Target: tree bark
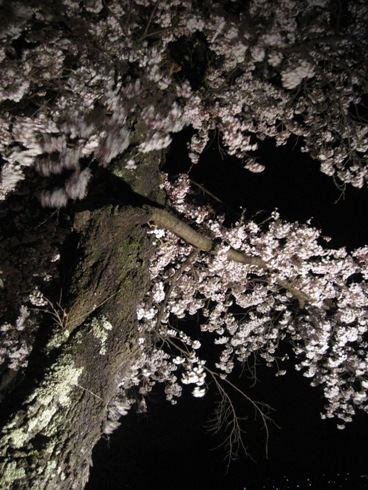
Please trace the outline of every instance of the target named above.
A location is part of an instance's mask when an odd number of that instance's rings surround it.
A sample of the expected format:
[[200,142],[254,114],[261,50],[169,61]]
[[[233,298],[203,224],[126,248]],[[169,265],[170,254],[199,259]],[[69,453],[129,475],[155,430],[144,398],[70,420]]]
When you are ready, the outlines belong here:
[[[75,265],[69,270],[70,280],[67,303],[65,307],[66,324],[56,326],[57,332],[48,342],[45,348],[38,352],[38,359],[33,359],[32,365],[43,365],[35,379],[30,379],[32,368],[28,370],[25,382],[20,387],[24,395],[17,410],[12,414],[1,431],[0,454],[0,489],[83,489],[88,479],[92,449],[101,436],[108,403],[115,394],[118,381],[117,377],[132,360],[129,340],[134,333],[136,305],[146,288],[148,247],[145,232],[141,225],[148,220],[143,210],[128,207],[108,206],[94,211],[84,211],[76,215],[75,228],[78,236],[72,253],[76,254]],[[107,319],[112,330],[104,330],[102,337],[95,327]],[[91,321],[92,316],[100,320]]]
[[[45,212],[34,198],[37,179],[22,183],[18,190],[1,204],[0,257],[1,261],[0,320],[15,325],[20,306],[27,300],[36,280],[45,272],[57,250],[61,252],[59,278],[51,282],[51,291],[55,282],[60,289],[51,297],[49,304],[32,313],[40,321],[32,333],[31,351],[27,367],[18,371],[0,365],[0,489],[48,489],[82,490],[88,481],[93,448],[103,433],[109,403],[116,394],[119,381],[134,360],[134,337],[136,329],[136,307],[148,287],[148,271],[150,244],[144,225],[149,221],[150,211],[141,206],[146,199],[158,199],[159,186],[158,155],[154,152],[143,157],[133,179],[126,170],[124,158],[114,164],[109,172],[97,169],[88,197],[60,212]],[[0,327],[0,342],[7,342],[8,330],[4,336]],[[19,335],[26,335],[30,336],[23,330]]]

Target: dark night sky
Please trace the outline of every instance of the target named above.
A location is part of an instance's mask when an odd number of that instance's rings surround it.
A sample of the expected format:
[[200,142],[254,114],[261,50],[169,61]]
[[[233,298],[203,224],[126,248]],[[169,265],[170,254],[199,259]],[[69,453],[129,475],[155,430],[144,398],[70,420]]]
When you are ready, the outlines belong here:
[[[280,428],[270,426],[269,457],[265,457],[265,433],[259,420],[254,420],[254,411],[235,396],[235,401],[241,415],[248,416],[246,440],[249,452],[255,461],[243,456],[231,466],[227,475],[222,449],[212,450],[222,439],[211,436],[203,427],[214,409],[214,394],[210,392],[204,399],[194,399],[188,394],[174,407],[164,401],[160,388],[156,389],[149,400],[148,413],[138,415],[133,411],[125,417],[121,428],[107,441],[100,442],[95,451],[95,464],[88,489],[124,489],[147,490],[152,488],[183,490],[235,490],[303,488],[338,488],[353,489],[368,488],[368,445],[368,417],[360,412],[344,431],[337,430],[334,421],[321,421],[319,414],[323,407],[322,392],[309,386],[308,380],[291,368],[289,374],[280,378],[274,377],[270,368],[260,367],[257,372],[259,381],[254,388],[250,388],[251,381],[245,377],[233,379],[251,398],[269,403],[275,410],[272,414],[273,419]],[[265,210],[265,218],[276,206],[284,219],[303,221],[313,217],[312,223],[333,239],[330,246],[354,248],[368,243],[368,191],[348,188],[344,196],[336,203],[341,193],[330,178],[320,173],[318,164],[291,146],[276,149],[271,143],[263,146],[260,158],[267,167],[264,173],[256,175],[244,170],[240,161],[234,158],[221,159],[215,143],[204,154],[199,165],[192,170],[191,177],[217,196],[231,209],[247,208],[249,217],[259,210]],[[168,156],[168,170],[173,174],[187,170],[185,141],[177,140]]]

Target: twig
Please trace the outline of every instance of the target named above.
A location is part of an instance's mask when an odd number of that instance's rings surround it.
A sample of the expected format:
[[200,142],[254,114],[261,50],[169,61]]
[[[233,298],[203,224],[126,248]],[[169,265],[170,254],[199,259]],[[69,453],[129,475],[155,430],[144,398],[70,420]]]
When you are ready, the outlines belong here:
[[[265,446],[266,452],[266,457],[268,457],[269,432],[268,425],[269,422],[275,422],[269,416],[265,414],[261,407],[262,405],[270,411],[271,407],[261,402],[254,401],[239,388],[226,378],[222,378],[220,375],[204,365],[205,371],[211,376],[222,399],[223,404],[228,404],[229,407],[219,412],[216,424],[211,432],[217,433],[222,429],[226,429],[226,427],[232,427],[230,433],[218,447],[226,445],[227,451],[227,469],[232,461],[235,460],[240,449],[243,449],[245,454],[249,455],[243,440],[243,434],[245,431],[241,429],[239,421],[244,419],[239,417],[236,412],[234,405],[229,395],[220,383],[220,380],[240,394],[246,401],[252,405],[255,410],[261,417],[266,433],[266,442]],[[186,358],[191,354],[188,351],[179,346],[169,337],[164,337],[156,330],[156,335],[165,343],[177,350]],[[176,338],[180,341],[183,342],[180,338]]]
[[97,395],[87,388],[84,387],[79,384],[77,384],[78,387],[84,390],[92,395],[99,400],[104,403],[104,400],[98,395]]
[[140,41],[144,40],[147,35],[148,35],[148,31],[153,21],[154,16],[157,9],[159,5],[161,0],[157,0],[152,10],[146,26],[144,31],[142,35],[139,40]]

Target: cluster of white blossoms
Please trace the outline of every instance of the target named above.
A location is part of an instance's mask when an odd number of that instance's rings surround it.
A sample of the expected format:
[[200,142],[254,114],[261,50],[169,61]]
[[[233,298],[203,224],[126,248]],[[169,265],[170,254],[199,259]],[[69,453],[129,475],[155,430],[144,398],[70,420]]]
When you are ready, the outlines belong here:
[[29,355],[33,347],[34,335],[37,330],[38,326],[34,320],[30,316],[30,312],[26,306],[22,305],[20,308],[18,317],[15,322],[15,324],[5,323],[0,326],[1,345],[0,346],[0,366],[5,367],[13,371],[14,373],[27,366]]
[[[208,131],[216,129],[222,136],[222,141],[227,152],[242,157],[255,150],[258,141],[266,137],[275,139],[278,145],[284,145],[291,135],[302,137],[303,149],[321,162],[321,171],[353,186],[361,187],[367,184],[367,173],[368,127],[365,119],[367,86],[365,74],[368,64],[365,47],[367,36],[368,8],[366,2],[346,2],[343,12],[335,13],[330,2],[322,0],[317,2],[279,0],[275,1],[267,0],[261,2],[253,0],[249,5],[249,11],[242,11],[239,7],[239,23],[225,19],[221,10],[215,11],[209,18],[203,31],[212,52],[218,55],[217,63],[208,67],[206,74],[206,86],[197,97],[197,118],[192,110],[192,125],[199,132],[194,137],[191,157],[195,164],[206,142]],[[249,166],[250,171],[260,171],[259,166]],[[342,17],[351,19],[348,23],[342,22]],[[238,59],[235,55],[242,50],[242,56]],[[213,35],[217,25],[218,34]]]
[[[246,159],[245,167],[254,172],[263,171],[252,154],[266,137],[274,139],[277,145],[284,145],[292,135],[299,137],[304,149],[321,162],[321,171],[341,181],[360,188],[367,183],[368,127],[366,117],[368,54],[367,44],[368,6],[365,0],[346,0],[338,13],[329,0],[270,0],[195,2],[187,0],[136,0],[127,7],[117,0],[59,1],[56,8],[53,2],[27,8],[19,1],[10,2],[0,35],[0,173],[0,199],[4,199],[31,170],[46,178],[67,173],[63,186],[41,191],[40,199],[44,206],[65,206],[69,199],[81,199],[87,194],[91,162],[106,166],[121,154],[127,154],[127,168],[133,171],[139,163],[139,154],[165,149],[170,145],[172,134],[190,125],[195,132],[188,151],[193,163],[197,163],[212,130],[219,133],[226,152]],[[343,422],[349,421],[355,406],[367,410],[367,293],[367,247],[352,253],[322,247],[320,233],[310,226],[283,222],[275,212],[265,230],[252,221],[227,229],[208,207],[190,205],[187,183],[182,179],[176,187],[166,181],[164,185],[174,208],[218,244],[211,254],[199,253],[170,232],[155,228],[157,252],[151,266],[152,288],[138,310],[140,356],[121,386],[122,391],[141,382],[142,397],[158,380],[165,383],[167,397],[174,402],[185,384],[193,385],[194,396],[204,395],[206,368],[200,356],[199,340],[175,327],[174,319],[202,312],[201,336],[210,333],[222,350],[216,366],[224,376],[231,372],[236,361],[244,362],[254,353],[273,363],[280,341],[290,338],[301,369],[316,384],[322,385],[327,401],[325,416],[337,415]],[[237,249],[248,259],[244,263],[229,261],[229,250]],[[176,358],[156,345],[158,340],[179,350]],[[295,314],[292,306],[300,291],[306,299]],[[125,398],[120,404],[124,412],[129,404]]]
[[[58,174],[65,170],[74,172],[73,181],[81,180],[83,167],[94,159],[105,167],[117,156],[138,145],[138,153],[166,148],[171,143],[171,135],[190,125],[195,131],[189,155],[196,164],[208,140],[209,131],[218,130],[228,153],[244,158],[256,150],[260,140],[273,137],[280,146],[292,135],[301,137],[304,149],[321,162],[321,170],[343,182],[362,188],[367,180],[368,131],[365,116],[367,53],[368,6],[364,0],[345,2],[341,12],[335,12],[330,1],[253,0],[246,6],[238,0],[225,7],[220,0],[209,7],[206,2],[140,0],[131,3],[128,9],[115,0],[76,3],[62,0],[56,14],[53,5],[27,8],[15,0],[9,7],[11,12],[0,33],[0,151],[2,160],[0,198],[4,198],[24,177],[26,168],[31,167],[43,175]],[[79,191],[72,196],[55,188],[56,196],[49,192],[43,198],[44,205],[64,205],[67,199],[78,199],[86,193]],[[249,165],[251,171],[260,172],[261,166]]]
[[[280,364],[278,349],[281,341],[290,341],[295,355],[297,368],[310,378],[313,386],[320,385],[327,401],[323,417],[338,417],[340,427],[350,420],[356,408],[368,411],[367,387],[368,383],[368,289],[367,276],[368,247],[363,247],[350,254],[344,249],[329,249],[324,246],[320,232],[308,224],[289,223],[282,220],[276,211],[265,228],[252,221],[238,223],[232,228],[225,228],[220,219],[215,219],[208,208],[201,214],[190,192],[188,180],[183,175],[174,186],[165,181],[164,186],[183,217],[217,244],[211,254],[196,251],[173,233],[157,228],[150,232],[157,236],[156,245],[157,249],[151,265],[152,287],[138,309],[139,328],[142,349],[149,338],[161,339],[163,346],[161,358],[155,350],[156,359],[165,359],[165,381],[169,400],[181,394],[181,384],[195,383],[194,396],[204,392],[204,360],[200,360],[200,344],[196,338],[210,335],[220,351],[216,367],[224,378],[233,371],[235,363],[246,363],[253,355],[263,358],[267,365]],[[196,316],[203,318],[198,327],[193,319],[190,330],[181,331],[178,319]],[[235,249],[245,256],[243,263],[229,260],[229,249]],[[167,356],[165,346],[180,353],[171,359]],[[157,372],[158,363],[153,371],[155,380],[161,379]]]
[[[13,17],[0,36],[0,67],[3,75],[0,81],[0,150],[2,161],[0,188],[0,199],[4,199],[25,176],[26,169],[31,168],[43,176],[59,175],[66,171],[70,176],[63,188],[53,188],[41,194],[40,199],[44,206],[63,207],[69,199],[82,199],[86,194],[90,175],[85,166],[94,161],[105,167],[139,138],[139,151],[143,153],[168,147],[171,141],[170,134],[180,131],[187,121],[180,102],[181,84],[173,81],[170,61],[166,62],[168,43],[175,38],[171,35],[153,46],[145,38],[142,29],[150,27],[150,15],[154,2],[134,2],[134,7],[128,12],[117,2],[108,2],[105,15],[101,15],[102,2],[90,2],[83,6],[66,0],[61,2],[64,27],[52,19],[55,15],[53,5],[24,9],[19,1],[11,5]],[[159,14],[170,14],[170,24],[178,6],[176,1],[167,6],[160,7]],[[11,46],[21,38],[18,52]],[[138,120],[141,121],[137,135],[134,131]],[[19,26],[15,31],[13,24]]]
[[304,60],[302,60],[299,66],[294,67],[290,67],[284,70],[281,75],[282,81],[282,85],[287,89],[291,90],[295,88],[305,79],[311,78],[316,74],[311,64]]
[[[321,162],[321,171],[339,181],[361,188],[368,183],[368,127],[366,120],[368,53],[368,6],[365,0],[346,0],[338,13],[330,0],[269,0],[194,2],[187,0],[136,0],[127,6],[116,0],[59,0],[57,13],[52,2],[30,8],[15,0],[7,5],[10,15],[1,20],[0,47],[0,199],[4,199],[33,171],[45,179],[66,175],[62,186],[44,189],[38,195],[43,206],[58,207],[86,196],[94,162],[106,167],[121,155],[126,155],[125,168],[134,173],[140,162],[140,155],[168,148],[174,134],[189,126],[195,131],[187,152],[195,165],[215,131],[227,153],[243,158],[245,168],[257,174],[264,169],[254,154],[265,138],[274,139],[277,145],[284,145],[292,135],[298,137],[305,151]],[[158,382],[163,384],[167,400],[174,404],[188,387],[195,398],[205,396],[209,375],[215,371],[225,380],[240,365],[260,357],[268,366],[277,366],[278,376],[286,372],[279,354],[280,343],[291,342],[296,368],[323,392],[326,402],[322,417],[337,417],[340,429],[350,422],[357,408],[368,412],[368,246],[354,251],[327,249],[319,231],[306,224],[284,222],[275,211],[265,227],[252,220],[227,228],[208,205],[198,204],[191,193],[188,180],[182,176],[174,185],[165,179],[163,183],[170,206],[199,232],[214,242],[211,253],[200,252],[171,232],[157,227],[150,228],[155,250],[150,267],[152,285],[137,310],[137,328],[132,362],[117,373],[118,392],[110,404],[104,432],[110,434],[138,398],[138,409],[144,411],[147,395]],[[0,362],[16,373],[27,366],[37,326],[30,311],[23,305],[15,322],[1,325]],[[214,343],[217,359],[208,362],[203,344]],[[105,353],[106,330],[94,332],[101,343],[101,356]],[[230,260],[235,249],[244,260]]]

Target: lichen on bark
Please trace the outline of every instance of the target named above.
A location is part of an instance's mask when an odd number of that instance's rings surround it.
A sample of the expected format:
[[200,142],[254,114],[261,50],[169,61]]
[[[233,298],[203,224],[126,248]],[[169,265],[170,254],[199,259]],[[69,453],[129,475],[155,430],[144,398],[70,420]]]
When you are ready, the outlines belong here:
[[[2,426],[0,430],[0,488],[13,489],[83,489],[88,480],[93,448],[101,436],[107,414],[107,407],[116,394],[119,374],[135,360],[132,350],[136,328],[136,305],[148,287],[148,267],[150,244],[145,228],[149,215],[148,211],[138,206],[118,203],[120,196],[112,196],[111,203],[94,204],[99,201],[92,196],[79,206],[75,206],[71,212],[72,227],[61,251],[60,272],[61,305],[66,315],[64,330],[46,315],[36,339],[39,343],[32,353],[31,360],[22,380],[3,402]],[[93,326],[104,317],[112,327],[102,339]],[[157,170],[157,162],[151,160],[150,165],[154,166],[146,176],[153,187],[157,181],[151,177]],[[141,183],[148,189],[149,183]]]

